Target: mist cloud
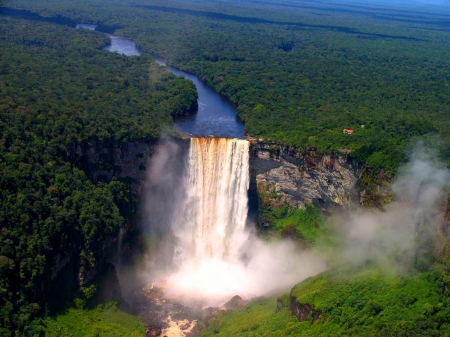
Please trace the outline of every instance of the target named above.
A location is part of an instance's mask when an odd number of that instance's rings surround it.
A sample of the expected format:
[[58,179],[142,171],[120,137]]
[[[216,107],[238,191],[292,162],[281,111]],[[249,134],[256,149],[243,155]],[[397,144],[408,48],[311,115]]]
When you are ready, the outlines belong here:
[[407,164],[398,170],[398,176],[392,186],[395,201],[386,206],[383,210],[358,210],[351,213],[342,215],[335,220],[334,226],[343,243],[341,254],[342,262],[360,263],[370,260],[378,262],[381,266],[390,270],[408,270],[412,268],[422,269],[429,267],[435,255],[439,254],[443,246],[443,238],[439,233],[439,228],[444,222],[443,216],[445,191],[449,183],[449,172],[437,159],[435,153],[420,143],[415,146]]

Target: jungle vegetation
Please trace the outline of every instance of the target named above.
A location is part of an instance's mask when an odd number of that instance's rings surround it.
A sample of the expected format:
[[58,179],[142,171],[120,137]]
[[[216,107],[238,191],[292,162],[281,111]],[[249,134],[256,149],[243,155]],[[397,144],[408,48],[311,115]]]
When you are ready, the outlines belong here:
[[[36,3],[25,0],[19,0],[3,6],[30,11],[44,18],[55,17],[65,20],[99,24],[100,29],[133,38],[142,51],[165,58],[169,64],[194,73],[217,91],[226,96],[238,105],[238,115],[245,123],[246,130],[250,135],[304,148],[308,146],[317,146],[323,151],[353,150],[353,155],[373,167],[394,169],[403,158],[410,141],[429,134],[439,134],[442,142],[437,145],[446,160],[450,159],[450,144],[448,119],[449,71],[447,52],[450,43],[448,27],[449,11],[436,12],[431,8],[386,8],[380,5],[357,6],[341,2],[319,3],[309,1],[265,2],[242,2],[226,0],[219,3],[199,0],[188,1],[166,1],[163,5],[156,1],[111,1],[106,4],[99,0],[92,2],[79,0],[70,4],[47,0]],[[353,135],[342,134],[343,127],[356,130]]]
[[118,147],[131,141],[154,141],[163,129],[169,130],[173,117],[196,108],[197,100],[196,90],[192,83],[165,72],[147,56],[129,57],[101,50],[109,41],[105,35],[46,22],[10,18],[2,15],[0,21],[0,173],[0,336],[34,335],[40,328],[33,319],[50,310],[49,300],[61,286],[54,283],[56,265],[69,258],[75,275],[86,273],[102,264],[105,257],[105,238],[117,236],[120,227],[131,219],[136,203],[136,196],[127,181],[114,180],[101,182],[90,179],[91,172],[84,171],[82,154],[69,154],[71,148],[87,148],[95,141]]
[[[162,57],[171,65],[196,74],[210,86],[236,103],[238,113],[249,135],[299,147],[317,146],[322,152],[336,152],[345,148],[366,164],[367,172],[375,178],[380,171],[389,177],[403,159],[410,141],[438,136],[435,146],[446,161],[450,159],[450,86],[449,31],[450,13],[444,9],[358,5],[335,1],[327,3],[312,1],[224,1],[89,0],[4,0],[0,9],[0,147],[1,239],[0,258],[0,333],[5,336],[39,334],[40,323],[34,319],[45,313],[51,289],[51,264],[58,255],[75,256],[82,271],[91,268],[102,259],[100,247],[107,236],[116,233],[129,217],[124,210],[133,208],[135,197],[126,181],[98,182],[91,180],[77,158],[67,159],[66,149],[74,144],[89,145],[93,140],[119,145],[134,140],[155,138],[177,116],[193,109],[197,97],[192,85],[163,72],[151,62],[150,54]],[[305,331],[362,335],[378,334],[392,320],[396,332],[407,324],[390,314],[370,321],[366,316],[340,322],[332,313],[340,307],[348,308],[348,313],[382,313],[389,305],[388,298],[368,298],[363,294],[395,286],[393,299],[406,298],[399,305],[420,328],[418,334],[445,335],[448,323],[448,295],[443,291],[445,274],[440,268],[386,282],[369,271],[357,274],[351,286],[340,290],[343,302],[335,301],[321,307],[331,318],[318,324],[300,323],[284,308],[276,318],[277,326],[286,330],[292,324],[307,326]],[[73,27],[76,22],[97,24],[99,30],[134,39],[144,55],[130,58],[98,50],[107,42],[105,36],[95,32],[75,31]],[[307,244],[317,238],[317,226],[311,227],[308,218],[320,219],[311,209],[304,212],[266,214],[281,231],[293,222],[296,232],[303,230]],[[239,334],[257,335],[274,314],[274,300],[269,300],[264,312],[247,318]],[[329,281],[326,275],[308,282],[304,293],[313,295],[316,288]],[[369,299],[363,303],[347,295],[358,291]],[[213,327],[205,334],[220,332],[224,328]],[[355,129],[353,135],[343,134],[343,128]],[[436,290],[431,296],[425,289]],[[240,315],[247,308],[230,315]],[[256,327],[256,320],[265,322]]]

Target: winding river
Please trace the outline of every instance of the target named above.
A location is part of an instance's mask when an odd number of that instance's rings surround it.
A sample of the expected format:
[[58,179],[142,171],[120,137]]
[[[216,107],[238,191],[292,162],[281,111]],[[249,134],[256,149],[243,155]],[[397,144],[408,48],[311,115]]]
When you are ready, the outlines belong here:
[[[232,138],[244,138],[244,129],[243,125],[237,118],[235,107],[226,99],[214,91],[200,80],[197,76],[166,65],[164,61],[159,59],[154,59],[158,64],[165,67],[168,71],[177,76],[181,76],[193,82],[197,88],[198,96],[198,109],[196,113],[192,115],[175,119],[175,125],[179,131],[189,136],[201,137],[208,136]],[[140,51],[136,48],[135,42],[129,39],[107,34],[111,39],[111,44],[103,49],[113,52],[117,52],[129,56],[137,56],[141,55]],[[76,29],[82,28],[92,30],[96,29],[97,25],[81,24],[77,24]]]

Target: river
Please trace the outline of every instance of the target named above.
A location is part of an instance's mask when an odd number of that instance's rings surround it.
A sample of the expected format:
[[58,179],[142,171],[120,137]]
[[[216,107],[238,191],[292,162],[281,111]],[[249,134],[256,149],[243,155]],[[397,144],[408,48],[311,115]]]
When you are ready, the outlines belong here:
[[[195,150],[190,151],[189,167],[186,173],[193,172],[201,175],[201,177],[181,179],[186,182],[191,181],[200,184],[178,186],[171,195],[165,181],[160,181],[160,174],[152,173],[163,186],[164,194],[170,196],[171,203],[161,207],[145,206],[152,210],[151,219],[160,219],[155,210],[162,209],[161,218],[167,217],[175,219],[175,215],[170,213],[173,209],[183,220],[173,222],[174,226],[186,221],[193,224],[192,233],[200,231],[207,232],[209,227],[217,229],[205,236],[206,243],[200,240],[198,247],[214,248],[214,253],[233,249],[237,253],[240,247],[230,235],[236,231],[234,227],[238,228],[237,233],[241,237],[245,227],[247,215],[248,163],[248,141],[218,138],[244,138],[243,124],[237,120],[236,111],[232,104],[203,83],[197,76],[166,65],[164,61],[154,58],[157,63],[173,74],[190,80],[195,84],[198,94],[198,111],[193,115],[176,119],[175,125],[179,131],[188,136],[197,137],[211,136],[219,139],[191,139]],[[178,278],[189,283],[197,277],[201,277],[203,281],[213,281],[206,284],[215,289],[221,280],[221,287],[229,288],[232,279],[236,285],[236,277],[228,272],[228,267],[235,266],[226,264],[227,268],[222,268],[222,273],[211,277],[209,268],[214,267],[210,264],[210,260],[203,261],[202,257],[192,256],[185,252],[190,261],[202,261],[201,265],[206,267],[191,272],[187,263],[181,266],[180,272],[161,284],[152,285],[136,292],[132,296],[133,308],[147,325],[148,336],[178,336],[197,335],[203,325],[197,325],[197,320],[206,320],[214,311],[203,310],[200,303],[186,305],[179,300],[184,296],[166,295],[173,289],[181,289],[191,295],[191,289],[180,287]],[[112,43],[103,49],[131,56],[141,54],[133,41],[108,34]],[[176,206],[177,196],[183,188],[187,191],[186,195],[190,197],[180,205]],[[156,190],[150,194],[158,196],[153,199],[159,206],[164,198]],[[161,166],[167,175],[173,173],[171,165],[167,163]],[[212,183],[207,189],[210,193],[203,193],[203,174],[205,180]],[[220,237],[215,240],[217,233],[223,233],[230,241],[229,245],[223,244],[225,240]],[[186,240],[180,240],[179,247],[190,246],[186,242],[190,240],[192,234],[186,236]],[[80,24],[76,27],[95,30],[97,26]],[[233,287],[233,292],[224,294],[224,302],[235,294]],[[231,223],[226,229],[222,231],[222,225]],[[164,269],[172,262],[166,260]],[[204,278],[202,271],[206,271],[208,276]],[[155,161],[162,160],[155,155]],[[205,166],[204,173],[199,167]],[[204,286],[205,294],[209,288]],[[232,189],[222,187],[230,185]],[[173,228],[174,233],[180,229]],[[159,262],[164,260],[158,256]],[[235,222],[241,225],[236,227]]]
[[[185,135],[199,137],[207,136],[233,138],[244,138],[244,128],[242,123],[237,118],[236,110],[232,103],[214,91],[204,83],[195,75],[166,65],[164,61],[156,58],[155,61],[160,65],[166,67],[166,70],[177,76],[181,76],[193,82],[197,88],[198,96],[198,108],[197,112],[189,116],[177,118],[175,121],[176,128]],[[137,49],[134,41],[129,39],[107,34],[111,39],[111,44],[103,48],[112,52],[117,52],[129,56],[137,56],[141,55],[140,51]],[[92,30],[96,29],[97,25],[81,24],[77,24],[76,28],[82,28]]]

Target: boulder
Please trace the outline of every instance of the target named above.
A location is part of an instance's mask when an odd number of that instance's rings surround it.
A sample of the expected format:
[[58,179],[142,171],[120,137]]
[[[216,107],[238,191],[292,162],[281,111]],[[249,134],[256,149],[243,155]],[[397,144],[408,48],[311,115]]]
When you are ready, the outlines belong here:
[[306,321],[310,319],[311,315],[312,317],[312,321],[315,322],[320,318],[321,312],[317,310],[313,310],[311,306],[309,304],[305,304],[298,302],[296,298],[293,296],[291,296],[290,304],[289,307],[291,311],[292,314],[297,317],[300,322]]
[[230,310],[236,309],[237,308],[241,306],[242,306],[243,301],[241,297],[239,295],[235,295],[234,297],[230,299],[227,303],[224,304],[225,309]]

